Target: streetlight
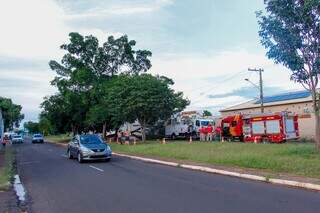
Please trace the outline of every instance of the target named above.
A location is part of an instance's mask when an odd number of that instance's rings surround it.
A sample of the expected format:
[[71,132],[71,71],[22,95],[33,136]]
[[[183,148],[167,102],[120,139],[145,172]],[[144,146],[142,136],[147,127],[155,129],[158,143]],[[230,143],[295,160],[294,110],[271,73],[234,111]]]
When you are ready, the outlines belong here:
[[260,87],[256,84],[251,81],[247,78],[245,79],[244,80],[248,82],[258,89],[260,89]]
[[261,109],[261,113],[264,113],[264,104],[263,95],[263,91],[262,78],[260,81],[260,86],[259,86],[251,81],[247,78],[245,79],[243,79],[253,85],[254,87],[260,91],[260,101]]

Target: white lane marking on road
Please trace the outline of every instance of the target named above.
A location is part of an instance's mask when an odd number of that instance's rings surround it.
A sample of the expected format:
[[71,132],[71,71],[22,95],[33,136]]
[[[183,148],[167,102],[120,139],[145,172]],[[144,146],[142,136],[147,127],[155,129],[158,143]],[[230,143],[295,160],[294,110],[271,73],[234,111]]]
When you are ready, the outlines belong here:
[[101,169],[91,165],[89,167],[97,170],[101,172],[103,172],[105,171]]
[[40,163],[40,161],[26,161],[28,162],[23,162],[19,163],[19,165],[23,165],[36,163]]

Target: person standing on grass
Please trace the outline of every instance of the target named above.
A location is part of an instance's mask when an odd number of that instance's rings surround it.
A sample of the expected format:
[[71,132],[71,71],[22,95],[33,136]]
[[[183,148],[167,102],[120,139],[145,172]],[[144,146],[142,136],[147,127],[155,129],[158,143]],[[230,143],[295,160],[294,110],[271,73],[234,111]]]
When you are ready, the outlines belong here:
[[215,129],[215,139],[218,141],[222,140],[221,139],[221,127],[219,126],[218,125]]
[[213,128],[211,124],[209,124],[206,129],[207,135],[207,141],[209,142],[213,140]]
[[200,136],[200,141],[205,141],[206,137],[206,129],[203,127],[202,126],[199,130]]

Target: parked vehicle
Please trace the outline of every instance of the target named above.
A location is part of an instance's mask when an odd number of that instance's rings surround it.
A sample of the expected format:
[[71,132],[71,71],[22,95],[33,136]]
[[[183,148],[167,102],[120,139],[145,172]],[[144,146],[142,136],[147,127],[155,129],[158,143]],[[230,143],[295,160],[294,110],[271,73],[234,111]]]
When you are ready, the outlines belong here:
[[103,142],[103,140],[98,135],[94,135],[88,134],[90,135],[76,135],[69,143],[67,149],[67,154],[69,159],[76,158],[77,158],[78,162],[81,163],[85,160],[103,160],[108,161],[111,159],[112,153],[110,146]]
[[42,135],[40,134],[34,134],[32,138],[32,143],[44,143],[44,139]]
[[234,140],[238,139],[245,142],[267,142],[280,143],[284,142],[288,140],[295,139],[299,138],[298,116],[291,113],[285,112],[281,112],[279,113],[269,113],[250,115],[240,115],[230,116],[223,119],[221,123],[221,128],[223,129],[222,136],[226,139]]
[[19,143],[23,143],[24,141],[23,137],[20,135],[13,135],[11,141],[12,144]]
[[183,112],[175,115],[171,117],[171,118],[167,123],[165,127],[165,134],[167,138],[169,138],[174,139],[179,137],[184,138],[192,136],[194,138],[199,138],[199,132],[200,128],[205,127],[206,127],[210,124],[214,127],[216,123],[213,118],[210,118],[202,117],[202,113],[197,113],[195,112],[191,114],[190,112]]

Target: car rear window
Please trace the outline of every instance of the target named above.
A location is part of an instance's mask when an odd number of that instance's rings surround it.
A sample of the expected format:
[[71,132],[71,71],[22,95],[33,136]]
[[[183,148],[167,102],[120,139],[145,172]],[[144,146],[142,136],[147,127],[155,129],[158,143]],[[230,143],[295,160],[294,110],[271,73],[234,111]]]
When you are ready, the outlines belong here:
[[102,142],[102,140],[96,135],[84,135],[80,136],[80,142],[83,144],[101,144]]
[[13,136],[13,138],[21,138],[23,136],[16,135],[18,136]]
[[41,135],[37,134],[39,135],[34,135],[34,137],[42,137],[42,135]]

